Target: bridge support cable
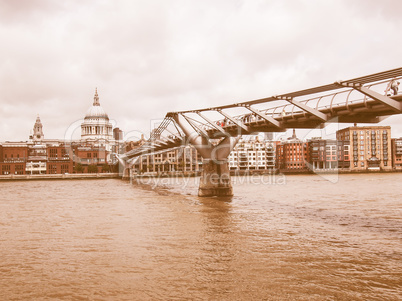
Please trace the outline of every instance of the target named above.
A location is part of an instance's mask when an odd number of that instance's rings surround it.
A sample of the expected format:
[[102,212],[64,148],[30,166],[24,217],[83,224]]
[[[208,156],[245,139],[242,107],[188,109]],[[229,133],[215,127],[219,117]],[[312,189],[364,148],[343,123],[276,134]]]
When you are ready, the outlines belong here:
[[268,122],[278,128],[281,128],[281,123],[272,117],[263,113],[258,110],[253,108],[249,105],[246,105],[245,107],[252,112]]
[[197,125],[196,122],[195,122],[185,115],[183,114],[181,114],[186,120],[193,128],[195,131],[207,138],[209,138],[208,133],[202,128]]
[[[173,119],[175,118],[171,118],[174,120],[173,124],[175,128],[180,136],[180,137],[184,137],[185,135],[185,133],[180,130],[180,126],[178,127],[175,120]],[[169,132],[171,133],[170,130]]]
[[161,134],[168,126],[172,120],[170,117],[165,117],[157,128],[152,131],[150,136],[150,140],[154,140],[159,138]]
[[398,112],[402,112],[402,104],[399,102],[387,96],[381,94],[366,87],[359,83],[355,83],[343,81],[341,82],[336,82],[336,84],[342,87],[352,87],[353,89],[358,91],[365,95],[370,97],[380,102],[394,110]]
[[191,124],[187,118],[184,115],[175,113],[172,117],[177,124],[184,132],[188,140],[196,149],[203,159],[203,167],[199,186],[198,195],[202,197],[211,196],[233,196],[233,191],[230,178],[229,167],[227,158],[237,143],[240,137],[225,137],[216,145],[212,144],[207,137],[195,131],[195,132],[191,130]]

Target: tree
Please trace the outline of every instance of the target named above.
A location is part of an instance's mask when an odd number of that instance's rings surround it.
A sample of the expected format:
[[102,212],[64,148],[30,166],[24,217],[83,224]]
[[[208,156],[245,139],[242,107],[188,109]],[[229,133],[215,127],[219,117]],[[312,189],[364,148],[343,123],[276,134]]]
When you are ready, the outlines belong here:
[[110,171],[110,167],[106,162],[102,167],[102,172],[109,172]]
[[115,173],[118,173],[119,171],[119,164],[117,164],[119,163],[115,164],[111,166],[110,165],[110,170]]
[[93,164],[92,164],[88,166],[88,173],[96,173],[98,172],[98,168],[97,165]]
[[76,165],[74,167],[74,172],[77,173],[83,173],[84,169],[84,168],[81,163],[76,163]]

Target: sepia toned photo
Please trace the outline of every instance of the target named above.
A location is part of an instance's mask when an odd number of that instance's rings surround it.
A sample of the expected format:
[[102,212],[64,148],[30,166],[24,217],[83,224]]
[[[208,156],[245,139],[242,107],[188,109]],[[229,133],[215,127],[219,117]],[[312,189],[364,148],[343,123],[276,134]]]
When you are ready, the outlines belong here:
[[402,74],[400,42],[402,2],[395,0],[326,0],[205,0],[113,0],[0,0],[0,301],[51,300],[141,300],[396,301],[402,299],[402,199],[399,182],[402,178]]

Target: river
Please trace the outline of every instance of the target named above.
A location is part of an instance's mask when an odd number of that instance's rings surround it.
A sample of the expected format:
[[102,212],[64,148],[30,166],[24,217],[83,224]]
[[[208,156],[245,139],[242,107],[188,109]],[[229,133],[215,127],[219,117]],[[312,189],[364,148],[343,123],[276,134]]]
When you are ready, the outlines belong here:
[[229,199],[197,198],[197,179],[159,179],[158,183],[136,184],[115,179],[99,180],[22,181],[0,183],[0,300],[400,300],[402,293],[402,200],[400,188],[402,174],[379,174],[339,175],[332,178],[316,175],[233,177],[235,197]]

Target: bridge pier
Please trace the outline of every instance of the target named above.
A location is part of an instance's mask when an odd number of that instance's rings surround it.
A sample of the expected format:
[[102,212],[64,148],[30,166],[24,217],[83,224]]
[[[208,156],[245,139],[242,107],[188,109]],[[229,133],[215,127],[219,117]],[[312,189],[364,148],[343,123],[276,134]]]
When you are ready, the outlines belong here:
[[119,171],[120,175],[121,173],[122,179],[126,180],[131,178],[130,169],[131,168],[123,167],[123,170],[120,174],[120,169]]
[[201,175],[198,193],[198,196],[202,197],[219,196],[233,196],[233,192],[228,163],[227,160],[220,160],[220,161],[208,159],[203,159],[203,169]]
[[173,118],[183,131],[189,141],[197,150],[203,159],[203,168],[200,181],[198,193],[199,197],[222,196],[232,196],[233,193],[228,163],[227,159],[230,153],[240,138],[239,136],[235,137],[226,136],[217,144],[212,143],[207,135],[196,132],[191,129],[197,127],[188,120],[185,120],[180,114],[173,114]]

